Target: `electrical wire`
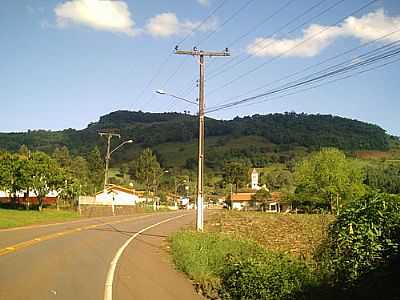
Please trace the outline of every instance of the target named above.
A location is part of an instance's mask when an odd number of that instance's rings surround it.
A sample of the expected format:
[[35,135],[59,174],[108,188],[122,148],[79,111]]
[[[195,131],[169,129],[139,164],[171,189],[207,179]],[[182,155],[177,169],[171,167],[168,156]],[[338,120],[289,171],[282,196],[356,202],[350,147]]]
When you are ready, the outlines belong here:
[[[247,55],[236,56],[221,66],[222,70],[209,74],[209,79],[216,77],[224,73],[230,69],[235,67],[241,64],[254,56],[248,54]],[[270,34],[271,37],[281,32],[286,28],[308,14],[316,8],[328,0],[322,0],[307,9],[286,23]],[[311,21],[319,17],[333,9],[345,0],[339,0],[332,5],[317,14],[317,15],[313,16],[306,21],[299,25],[298,25],[284,35],[288,35],[293,32],[301,28],[306,24]],[[241,56],[245,57],[239,61],[231,66],[227,67],[227,65],[231,64],[241,57]],[[261,47],[260,51],[266,49],[270,44]]]
[[[160,75],[162,70],[163,70],[170,60],[174,53],[174,52],[171,51],[168,55],[161,63],[156,69],[156,71],[136,97],[139,101],[140,102],[143,95]],[[181,40],[174,45],[179,46],[185,42],[190,36],[201,28],[208,20],[214,16],[216,12],[220,9],[226,4],[228,0],[222,0],[218,6],[205,18],[193,29]],[[152,96],[147,102],[152,102],[150,101],[154,98]],[[175,74],[179,71],[176,71],[172,73]],[[171,80],[173,76],[169,76],[172,77],[167,80]]]
[[[287,7],[295,0],[289,0],[285,4],[275,11],[270,15],[265,18],[255,26],[248,31],[237,38],[228,45],[228,48],[234,44],[258,29],[268,21],[283,11]],[[298,15],[272,33],[274,35],[280,32],[284,29],[290,25],[303,17],[308,14],[316,8],[328,0],[321,0],[304,11],[299,15]],[[322,15],[332,9],[339,4],[345,0],[340,0],[334,4],[310,19],[305,22],[308,22]],[[234,65],[230,67],[225,69],[217,74],[217,70],[211,71],[207,80],[209,80],[225,72],[230,68],[236,66]],[[230,56],[230,59],[218,68],[223,68],[235,61],[243,55],[239,55],[237,56]],[[189,93],[193,88],[192,83],[191,83],[189,87],[180,93],[183,94]],[[302,25],[297,26],[290,31],[298,30]],[[246,58],[235,65],[241,64],[244,61],[248,59]],[[198,76],[195,76],[190,82],[194,82]],[[248,55],[249,59],[252,55]],[[213,76],[213,72],[215,73]]]
[[312,35],[306,39],[296,44],[292,47],[278,55],[272,58],[261,64],[260,64],[246,72],[238,76],[219,87],[212,90],[212,91],[207,94],[210,95],[221,89],[226,87],[251,74],[260,69],[266,66],[266,65],[275,61],[297,48],[306,43],[325,32],[332,29],[337,25],[342,22],[347,18],[356,14],[379,0],[371,0],[366,4],[362,6],[348,15],[339,19],[338,21]]
[[370,65],[380,61],[389,59],[400,54],[399,40],[361,55],[354,60],[353,58],[350,63],[349,60],[315,73],[302,78],[301,80],[297,80],[286,84],[258,95],[242,99],[207,109],[208,113],[250,102],[256,99],[276,94],[296,88],[306,85],[309,85],[331,77],[347,73],[356,69]]
[[[306,88],[298,90],[297,91],[285,94],[275,97],[262,100],[257,102],[249,103],[243,105],[233,106],[225,109],[229,109],[237,107],[243,107],[250,106],[275,100],[283,98],[301,93],[318,88],[319,87],[323,86],[347,79],[355,77],[364,73],[372,71],[386,66],[400,61],[400,58],[393,60],[368,69],[357,72],[354,74],[352,74],[339,78],[325,82]],[[214,112],[215,112],[219,110],[215,110]]]
[[237,96],[232,97],[226,100],[220,101],[220,103],[224,102],[228,102],[234,99],[244,97],[252,93],[260,90],[272,85],[272,84],[277,83],[295,76],[305,72],[309,70],[325,64],[328,62],[336,59],[361,49],[389,38],[395,34],[400,32],[400,28],[396,30],[375,39],[364,43],[333,56],[326,59],[320,62],[311,65],[307,67],[300,70],[267,83],[259,87],[249,90],[246,92]]

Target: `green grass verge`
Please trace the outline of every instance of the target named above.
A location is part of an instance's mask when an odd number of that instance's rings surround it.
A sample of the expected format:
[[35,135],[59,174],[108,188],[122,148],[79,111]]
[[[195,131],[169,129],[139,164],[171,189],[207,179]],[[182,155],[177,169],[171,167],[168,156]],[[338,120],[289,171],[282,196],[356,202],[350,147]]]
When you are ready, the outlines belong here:
[[188,231],[174,234],[171,238],[171,247],[174,261],[178,269],[184,272],[195,282],[202,293],[213,299],[261,299],[301,299],[308,289],[316,283],[315,277],[309,268],[302,262],[294,258],[267,250],[253,241],[242,239],[237,239],[223,234],[211,233],[199,233]]
[[23,210],[0,209],[0,228],[10,228],[38,224],[52,223],[65,221],[72,220],[79,218],[79,214],[77,212],[69,211],[58,211],[54,209],[44,209],[43,211]]

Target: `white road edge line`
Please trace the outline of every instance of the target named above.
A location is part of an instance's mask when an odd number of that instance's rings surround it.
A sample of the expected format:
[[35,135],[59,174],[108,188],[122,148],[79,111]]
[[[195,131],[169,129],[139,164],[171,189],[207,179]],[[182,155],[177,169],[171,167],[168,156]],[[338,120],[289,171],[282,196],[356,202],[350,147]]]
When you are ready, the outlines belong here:
[[105,285],[104,300],[112,300],[112,289],[115,271],[118,261],[120,258],[122,254],[131,241],[132,241],[138,236],[142,233],[152,228],[167,222],[183,217],[189,215],[187,214],[184,215],[176,216],[151,225],[139,231],[131,237],[119,248],[110,264],[110,267],[108,271]]

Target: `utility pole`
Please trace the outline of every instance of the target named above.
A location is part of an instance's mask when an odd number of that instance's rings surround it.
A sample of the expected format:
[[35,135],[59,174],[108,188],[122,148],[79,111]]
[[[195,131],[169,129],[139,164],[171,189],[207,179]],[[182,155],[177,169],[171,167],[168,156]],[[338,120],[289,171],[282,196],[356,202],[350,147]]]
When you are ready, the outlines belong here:
[[205,142],[204,127],[205,115],[204,117],[205,107],[205,93],[204,89],[205,75],[205,63],[204,56],[213,57],[230,56],[228,48],[227,48],[222,52],[214,52],[198,50],[195,46],[191,51],[178,50],[178,45],[175,48],[175,54],[184,55],[191,55],[199,58],[200,69],[199,92],[199,130],[198,153],[198,166],[197,189],[197,195],[196,204],[197,208],[196,213],[196,227],[197,231],[203,231],[204,219],[204,146]]
[[107,151],[105,159],[105,173],[104,184],[104,188],[105,190],[108,184],[108,175],[109,161],[111,156],[110,147],[112,137],[115,136],[119,138],[121,138],[120,134],[111,133],[105,132],[100,132],[99,135],[102,136],[106,136],[107,140]]

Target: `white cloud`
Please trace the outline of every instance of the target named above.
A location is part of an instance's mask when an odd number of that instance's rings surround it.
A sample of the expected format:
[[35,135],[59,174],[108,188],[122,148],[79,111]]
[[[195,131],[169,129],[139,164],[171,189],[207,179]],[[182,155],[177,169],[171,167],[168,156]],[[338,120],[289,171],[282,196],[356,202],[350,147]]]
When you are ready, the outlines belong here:
[[[344,34],[355,37],[363,41],[368,41],[380,38],[380,37],[400,29],[400,16],[394,17],[386,16],[382,8],[377,10],[359,18],[354,17],[350,17],[346,19],[342,26]],[[386,40],[390,41],[394,41],[400,39],[400,35],[399,33],[388,36]]]
[[[247,48],[248,53],[255,56],[277,56],[281,55],[295,57],[309,57],[317,55],[324,49],[333,43],[337,38],[344,37],[353,37],[364,41],[368,41],[376,39],[388,34],[400,28],[400,16],[394,17],[385,16],[383,9],[380,9],[359,18],[353,17],[347,18],[340,26],[326,26],[315,24],[311,25],[303,31],[302,37],[292,39],[266,38],[256,38]],[[394,34],[387,37],[385,40],[392,41],[400,39],[400,34]]]
[[209,0],[197,0],[198,3],[203,6],[209,6],[210,2],[209,4]]
[[[162,13],[151,18],[149,20],[145,27],[146,32],[154,37],[168,37],[176,35],[184,35],[190,33],[194,29],[198,27],[201,23],[200,22],[184,21],[180,21],[174,13],[169,12],[165,13]],[[207,31],[216,29],[217,22],[214,17],[200,26],[199,31]]]
[[55,9],[55,13],[57,18],[57,25],[60,27],[64,27],[73,24],[85,25],[94,29],[127,34],[132,36],[138,32],[134,29],[135,24],[131,17],[128,6],[124,1],[102,0],[71,0],[64,3],[57,5]]

